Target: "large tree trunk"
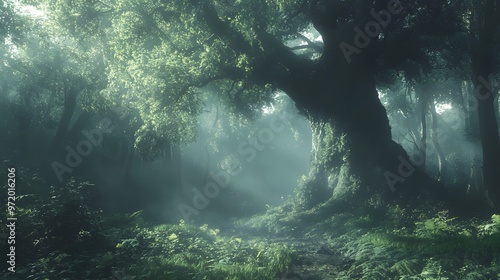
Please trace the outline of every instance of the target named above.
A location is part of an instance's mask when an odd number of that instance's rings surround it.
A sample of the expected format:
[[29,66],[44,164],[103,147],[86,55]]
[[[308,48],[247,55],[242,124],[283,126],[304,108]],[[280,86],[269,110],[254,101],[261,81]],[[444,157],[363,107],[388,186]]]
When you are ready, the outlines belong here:
[[310,171],[307,177],[300,183],[297,198],[297,204],[302,210],[311,208],[330,199],[334,200],[337,205],[346,206],[365,201],[371,196],[377,194],[394,192],[402,186],[406,186],[416,178],[423,175],[417,164],[411,164],[406,151],[398,144],[393,141],[391,135],[391,130],[385,109],[379,100],[374,81],[368,67],[360,67],[358,73],[352,73],[345,76],[334,71],[312,80],[312,88],[319,93],[300,103],[296,100],[298,107],[306,111],[310,119],[313,136],[313,141]]
[[483,163],[483,182],[486,189],[488,190],[490,198],[498,209],[500,206],[500,177],[499,173],[500,159],[500,140],[494,105],[495,96],[491,90],[491,82],[483,78],[488,76],[481,71],[476,81],[476,95],[478,102],[479,129],[482,147]]
[[[253,74],[257,82],[273,84],[286,93],[295,103],[298,109],[310,119],[313,132],[313,147],[310,171],[307,177],[301,182],[297,196],[297,204],[300,209],[309,209],[329,199],[350,204],[365,202],[367,197],[379,192],[386,193],[409,194],[418,188],[406,188],[414,184],[416,178],[427,178],[419,167],[420,162],[412,165],[405,150],[392,140],[391,129],[386,111],[379,99],[374,78],[376,59],[379,54],[379,45],[369,43],[370,39],[360,39],[354,26],[364,26],[373,19],[369,17],[361,17],[352,22],[341,24],[337,23],[334,14],[338,11],[325,3],[330,1],[310,1],[312,24],[321,35],[324,43],[321,58],[316,61],[306,60],[295,54],[278,40],[257,26],[256,31],[260,46],[264,51],[264,56],[253,63]],[[222,36],[233,38],[231,42],[237,47],[244,42],[227,30]],[[209,26],[216,32],[224,29],[224,24],[214,18],[214,23]],[[362,45],[359,49],[346,43],[354,41],[357,46]],[[205,13],[206,18],[210,18],[210,14]]]
[[493,63],[496,50],[496,37],[498,29],[500,25],[500,8],[499,1],[474,2],[473,11],[471,15],[471,22],[474,23],[471,33],[472,59],[473,80],[475,88],[475,96],[477,100],[477,108],[479,124],[479,129],[481,141],[483,158],[483,182],[489,193],[489,196],[495,205],[498,211],[500,208],[500,173],[498,169],[500,165],[500,139],[494,105],[496,94],[493,90],[492,83],[490,79],[495,68]]
[[309,209],[333,197],[338,198],[345,196],[344,199],[348,201],[349,190],[351,195],[359,195],[358,191],[360,187],[359,177],[354,174],[350,165],[348,137],[337,122],[331,119],[324,119],[311,117],[312,143],[312,148],[310,168],[309,174],[299,183],[299,189],[297,197],[298,206],[302,209]]

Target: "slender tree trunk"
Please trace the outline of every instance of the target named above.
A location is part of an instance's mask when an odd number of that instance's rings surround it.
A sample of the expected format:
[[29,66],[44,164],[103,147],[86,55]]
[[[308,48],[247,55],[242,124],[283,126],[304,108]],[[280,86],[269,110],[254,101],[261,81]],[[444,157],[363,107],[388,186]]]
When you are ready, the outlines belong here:
[[466,82],[466,89],[465,87],[466,93],[466,105],[465,109],[466,119],[466,135],[468,140],[472,143],[479,146],[480,142],[479,123],[477,109],[477,101],[476,97],[474,93],[474,88],[473,83]]
[[91,116],[90,112],[84,110],[81,113],[78,117],[75,123],[69,130],[67,134],[69,139],[73,139],[79,136],[77,135],[82,132],[85,126],[88,122]]
[[18,107],[16,111],[16,115],[18,122],[18,135],[19,143],[16,143],[16,146],[19,150],[19,154],[23,157],[30,155],[28,139],[30,139],[30,129],[33,119],[33,113],[30,111],[32,107],[31,92],[29,90],[20,92],[21,96],[21,106]]
[[472,91],[469,86],[469,83],[466,81],[462,81],[462,83],[460,87],[459,88],[459,95],[461,96],[461,100],[462,104],[461,105],[464,115],[464,122],[465,134],[466,138],[470,141],[471,139],[470,137],[472,129],[471,128],[471,124],[472,116],[470,108],[470,97]]
[[499,98],[500,96],[497,90],[496,95],[494,102],[495,111],[496,119],[498,127],[499,132],[500,130],[500,103],[499,105],[500,100]]
[[20,142],[19,149],[21,156],[25,156],[29,155],[28,142],[30,138],[29,136],[31,123],[32,122],[31,115],[32,114],[25,114],[21,113],[18,117],[19,123],[18,129]]
[[420,134],[421,136],[418,145],[419,152],[422,158],[422,162],[421,166],[422,170],[426,171],[427,159],[427,151],[426,147],[427,139],[427,122],[426,118],[427,112],[429,106],[428,101],[428,93],[425,87],[421,85],[417,85],[415,88],[416,93],[419,100],[420,114]]
[[124,177],[126,182],[129,182],[131,178],[131,174],[132,172],[135,155],[135,148],[133,144],[128,144],[130,143],[126,142],[125,141],[124,146],[126,150],[126,157],[124,165]]
[[65,91],[65,96],[63,112],[61,116],[56,134],[53,139],[51,147],[55,148],[59,147],[63,142],[67,133],[70,122],[75,110],[76,106],[76,101],[78,92],[75,88],[71,88]]
[[444,181],[445,175],[443,172],[443,165],[445,158],[445,156],[439,141],[438,120],[436,109],[434,104],[431,104],[430,108],[431,118],[431,137],[434,148],[435,148],[438,162],[438,181]]
[[173,187],[176,189],[174,193],[181,194],[182,194],[182,188],[183,184],[182,177],[182,155],[181,148],[179,144],[172,144],[170,148],[171,154],[171,167],[170,165],[171,171],[171,175]]

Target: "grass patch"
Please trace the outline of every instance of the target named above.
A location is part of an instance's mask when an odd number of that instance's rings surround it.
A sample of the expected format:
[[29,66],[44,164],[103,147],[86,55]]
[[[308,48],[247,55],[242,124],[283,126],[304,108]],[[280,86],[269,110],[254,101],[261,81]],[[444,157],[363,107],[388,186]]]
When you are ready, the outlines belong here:
[[148,229],[139,229],[136,238],[124,240],[116,246],[120,256],[128,256],[133,253],[140,260],[126,270],[126,274],[136,276],[136,279],[272,279],[287,270],[293,259],[293,253],[287,245],[283,244],[270,243],[262,239],[251,239],[244,240],[234,236],[220,236],[217,229],[211,229],[206,225],[198,227],[181,223],[177,225],[164,225]]

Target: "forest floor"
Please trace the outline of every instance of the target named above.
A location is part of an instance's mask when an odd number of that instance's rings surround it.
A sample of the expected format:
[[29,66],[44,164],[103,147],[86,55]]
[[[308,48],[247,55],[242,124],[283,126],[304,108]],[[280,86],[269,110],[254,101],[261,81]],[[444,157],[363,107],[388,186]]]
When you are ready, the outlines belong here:
[[[428,206],[416,209],[382,205],[345,213],[332,214],[327,210],[295,211],[292,202],[268,210],[263,214],[221,225],[180,222],[176,224],[150,221],[141,210],[130,214],[105,215],[94,203],[95,186],[87,182],[69,182],[67,186],[54,187],[46,194],[27,191],[43,184],[33,177],[33,186],[26,184],[25,189],[29,194],[19,197],[16,212],[18,219],[23,225],[16,229],[16,272],[12,273],[3,268],[0,279],[45,280],[101,279],[106,280],[185,280],[189,279],[200,280],[297,280],[364,279],[368,280],[453,279],[481,280],[500,279],[500,214],[485,219],[453,217],[446,211]],[[0,262],[7,264],[6,254],[2,254]],[[7,213],[6,209],[0,208],[1,213]]]
[[[493,215],[490,220],[448,218],[448,211],[424,212],[417,210],[400,209],[396,207],[387,212],[382,219],[367,215],[343,214],[333,216],[322,222],[300,228],[295,227],[301,223],[288,218],[281,220],[285,226],[278,229],[279,233],[287,232],[284,236],[270,234],[265,236],[270,243],[289,244],[294,254],[294,258],[287,270],[276,279],[304,280],[355,279],[451,279],[466,279],[475,280],[500,279],[500,215]],[[248,239],[260,237],[258,231],[263,229],[262,225],[267,225],[268,229],[275,229],[265,220],[270,217],[277,220],[276,212],[265,216],[255,217],[242,223],[246,226],[258,226],[257,231],[245,229],[238,233],[232,233]]]
[[[30,249],[31,258],[28,263],[22,262],[14,275],[3,273],[1,279],[31,279],[35,280],[56,279],[96,279],[119,280],[193,279],[268,280],[300,280],[361,279],[373,280],[402,279],[464,279],[477,280],[500,279],[500,216],[494,215],[489,221],[448,219],[442,212],[437,217],[412,221],[401,212],[401,220],[414,227],[406,227],[393,220],[383,223],[376,219],[348,214],[335,215],[321,223],[300,226],[301,221],[278,223],[272,215],[263,215],[218,228],[206,225],[198,226],[183,223],[175,224],[152,225],[142,220],[140,212],[127,215],[108,218],[102,223],[108,225],[97,232],[82,234],[82,239],[71,244],[61,237],[54,242],[40,241],[42,246]],[[64,230],[69,231],[78,224],[67,224]],[[102,236],[104,240],[94,239],[90,236]],[[267,223],[274,219],[273,225]]]
[[[350,266],[354,261],[343,254],[341,246],[335,246],[335,244],[325,239],[309,237],[309,238],[290,237],[286,238],[271,237],[267,237],[269,243],[280,244],[289,244],[297,257],[288,268],[276,279],[298,280],[343,279],[352,279],[347,277],[347,272]],[[246,238],[253,238],[247,235]]]

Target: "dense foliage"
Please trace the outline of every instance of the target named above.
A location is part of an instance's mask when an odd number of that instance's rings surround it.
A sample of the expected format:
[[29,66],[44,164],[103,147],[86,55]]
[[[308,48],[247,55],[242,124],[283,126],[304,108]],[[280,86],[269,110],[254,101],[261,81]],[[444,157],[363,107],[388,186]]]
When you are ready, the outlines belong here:
[[8,256],[2,251],[2,263],[15,264],[16,272],[2,268],[2,279],[343,279],[500,279],[500,83],[500,0],[348,0],[168,0],[0,0],[0,132],[0,185],[1,221],[16,217],[15,226],[0,231],[1,242],[8,241]]

